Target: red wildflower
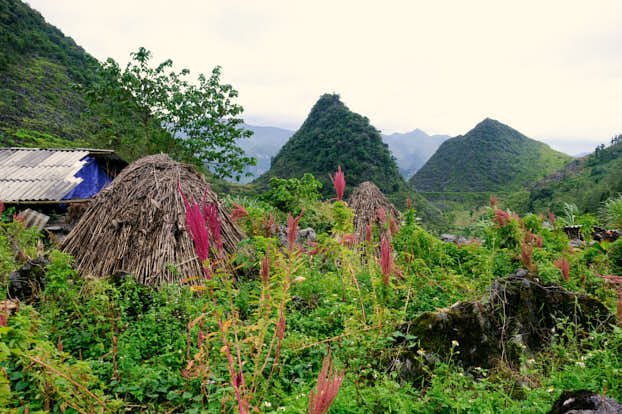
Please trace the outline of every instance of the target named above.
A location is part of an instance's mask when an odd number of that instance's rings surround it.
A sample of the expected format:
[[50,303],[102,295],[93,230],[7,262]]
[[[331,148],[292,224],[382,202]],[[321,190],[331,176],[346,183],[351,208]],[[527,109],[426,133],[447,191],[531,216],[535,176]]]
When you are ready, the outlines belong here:
[[406,200],[406,205],[407,209],[412,209],[413,207],[412,199],[409,196]]
[[4,202],[2,201],[0,201],[0,215],[2,214],[5,208]]
[[525,242],[521,244],[521,254],[520,258],[521,262],[528,270],[532,271],[534,268],[533,261],[532,263],[533,244],[532,244],[528,242]]
[[194,243],[195,251],[203,267],[203,271],[208,279],[211,279],[211,271],[204,265],[209,256],[209,235],[201,209],[199,204],[194,200],[190,203],[183,192],[179,183],[178,188],[183,200],[186,216],[186,226]]
[[543,246],[543,239],[541,235],[538,235],[536,239],[536,244],[538,248],[542,248]]
[[334,174],[335,175],[330,177],[336,192],[337,198],[337,200],[342,200],[346,184],[345,177],[345,176],[341,169],[341,166],[338,166],[338,171]]
[[372,241],[372,236],[373,234],[372,229],[372,225],[373,224],[369,223],[366,225],[366,229],[365,240],[369,243],[373,242]]
[[23,223],[24,221],[24,216],[21,214],[14,214],[13,217],[13,221],[16,222]]
[[287,233],[288,247],[291,252],[294,249],[296,242],[298,234],[298,225],[304,211],[300,211],[302,212],[295,218],[288,212],[288,222]]
[[496,208],[498,201],[495,195],[491,195],[490,197],[489,204],[490,202],[490,207],[495,208]]
[[554,265],[558,268],[559,268],[562,274],[562,276],[565,281],[569,281],[569,264],[568,260],[564,257],[563,257],[555,261]]
[[57,348],[58,352],[63,352],[64,346],[63,348],[62,337],[60,336],[58,336],[57,343]]
[[622,290],[619,290],[617,291],[618,295],[617,308],[617,312],[618,322],[622,322]]
[[509,222],[511,218],[509,214],[506,211],[498,209],[494,209],[494,220],[499,227],[503,227],[507,225]]
[[247,211],[242,205],[235,203],[233,203],[234,208],[230,215],[231,220],[235,222],[241,218],[248,216],[248,212]]
[[344,377],[344,371],[337,372],[333,367],[330,352],[323,360],[322,368],[318,376],[317,385],[315,389],[310,391],[309,398],[309,414],[326,414],[332,404],[338,393]]
[[269,280],[270,274],[269,276],[270,264],[269,256],[266,252],[262,261],[261,272],[262,280],[265,286],[269,284]]
[[554,224],[556,220],[555,214],[553,212],[549,211],[548,214],[549,222],[552,224]]
[[276,332],[277,338],[281,341],[283,340],[286,327],[286,322],[284,314],[282,307],[279,311],[279,318],[276,327]]
[[221,226],[218,207],[216,203],[204,204],[203,213],[207,224],[209,228],[212,238],[216,244],[219,251],[222,255],[223,249],[223,243],[221,235]]
[[389,282],[389,277],[393,270],[394,265],[393,264],[392,249],[391,245],[389,241],[386,237],[382,237],[380,249],[380,261],[383,279],[383,283],[388,286]]
[[318,243],[316,242],[309,242],[309,246],[313,249],[307,251],[307,254],[313,256],[319,253],[322,249]]
[[276,219],[274,214],[270,213],[267,218],[264,224],[265,234],[266,237],[272,237],[275,231],[275,225]]

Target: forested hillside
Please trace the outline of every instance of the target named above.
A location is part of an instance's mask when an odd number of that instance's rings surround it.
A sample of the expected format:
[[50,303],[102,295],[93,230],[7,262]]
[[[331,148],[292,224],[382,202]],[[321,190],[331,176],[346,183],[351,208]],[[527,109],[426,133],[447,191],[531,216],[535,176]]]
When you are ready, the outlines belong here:
[[553,150],[547,145],[529,138],[517,131],[497,121],[487,118],[466,134],[445,141],[428,161],[413,177],[410,182],[418,191],[441,192],[473,192],[518,190],[559,169],[572,159],[568,156]]
[[66,37],[55,27],[47,23],[40,14],[18,0],[0,0],[0,143],[7,145],[72,145],[70,141],[81,141],[94,127],[95,116],[84,116],[86,105],[78,86],[92,83],[99,64],[70,38]]
[[560,212],[563,208],[565,203],[574,203],[581,211],[597,213],[603,202],[622,193],[622,136],[613,137],[610,147],[599,146],[594,153],[572,162],[565,168],[552,174],[539,182],[532,188],[529,199],[529,210],[538,211],[549,209],[555,212]]
[[371,125],[366,117],[352,112],[342,103],[339,96],[334,94],[324,94],[319,99],[300,128],[282,148],[273,160],[271,169],[258,180],[259,183],[267,183],[271,177],[289,178],[294,177],[302,177],[304,173],[312,173],[323,185],[323,192],[328,195],[332,190],[329,177],[339,166],[346,172],[350,189],[364,181],[372,181],[384,192],[389,194],[401,191],[406,187],[388,148],[383,142],[379,132]]

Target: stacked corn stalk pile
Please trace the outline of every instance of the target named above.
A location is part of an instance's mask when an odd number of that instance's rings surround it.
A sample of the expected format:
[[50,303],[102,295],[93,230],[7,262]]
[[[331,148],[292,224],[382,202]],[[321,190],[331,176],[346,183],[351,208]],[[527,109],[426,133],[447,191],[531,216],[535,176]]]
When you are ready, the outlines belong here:
[[61,247],[66,252],[74,256],[77,269],[81,274],[103,277],[120,272],[130,273],[141,283],[152,286],[158,286],[185,278],[201,275],[202,269],[194,250],[192,239],[186,230],[183,200],[179,192],[178,184],[188,199],[203,200],[218,205],[222,239],[225,251],[232,253],[243,236],[241,231],[228,215],[201,175],[191,166],[175,162],[165,154],[143,157],[124,169],[107,188],[98,194],[80,220],[64,241]]
[[[357,186],[351,195],[348,201],[349,207],[355,211],[354,228],[358,242],[365,240],[368,225],[384,226],[385,222],[392,219],[398,220],[400,215],[399,212],[374,183],[366,181]],[[387,215],[384,221],[382,215]]]

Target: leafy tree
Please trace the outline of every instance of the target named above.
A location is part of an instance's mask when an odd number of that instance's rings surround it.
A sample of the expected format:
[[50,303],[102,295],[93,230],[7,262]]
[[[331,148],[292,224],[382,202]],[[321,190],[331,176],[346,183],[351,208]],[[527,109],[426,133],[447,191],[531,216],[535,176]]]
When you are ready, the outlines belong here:
[[[177,73],[173,68],[173,62],[169,59],[154,67],[150,64],[151,52],[142,47],[131,55],[132,59],[123,70],[116,61],[110,58],[103,64],[100,71],[101,79],[87,90],[87,98],[92,109],[96,108],[98,112],[105,111],[107,118],[102,121],[111,146],[127,149],[130,159],[146,153],[166,152],[178,160],[205,166],[219,176],[239,179],[245,166],[254,163],[254,159],[244,156],[243,150],[236,145],[236,139],[250,136],[252,132],[239,128],[243,120],[237,117],[243,112],[242,106],[233,102],[239,93],[230,85],[220,83],[221,67],[215,67],[209,77],[199,74],[197,84],[188,81],[189,69],[183,69]],[[118,122],[120,118],[125,118],[125,122]]]

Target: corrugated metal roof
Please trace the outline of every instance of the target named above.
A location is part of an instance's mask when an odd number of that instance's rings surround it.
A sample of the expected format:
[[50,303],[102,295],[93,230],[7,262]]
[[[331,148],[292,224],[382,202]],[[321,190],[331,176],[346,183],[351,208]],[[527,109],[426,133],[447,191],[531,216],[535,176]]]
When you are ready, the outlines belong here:
[[42,201],[59,201],[83,180],[74,176],[86,163],[85,159],[92,151],[85,149],[52,150],[36,149],[6,148],[8,149],[0,149],[0,200],[7,202]]

